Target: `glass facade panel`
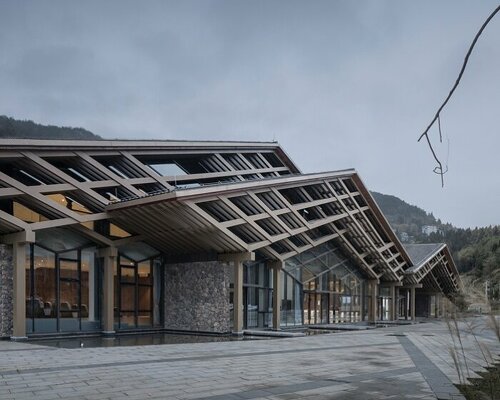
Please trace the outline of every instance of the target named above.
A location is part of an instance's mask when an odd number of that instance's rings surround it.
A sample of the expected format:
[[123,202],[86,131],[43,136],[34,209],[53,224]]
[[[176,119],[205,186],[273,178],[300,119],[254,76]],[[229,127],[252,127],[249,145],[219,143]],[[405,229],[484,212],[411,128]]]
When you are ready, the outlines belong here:
[[77,250],[71,252],[63,253],[58,256],[59,268],[59,305],[60,331],[76,331],[80,330],[80,265]]
[[391,319],[390,313],[392,297],[391,296],[391,288],[389,287],[380,286],[378,290],[379,295],[378,296],[378,319],[382,321],[386,321]]
[[60,279],[74,279],[78,280],[79,278],[78,263],[76,259],[73,260],[60,257],[59,259],[60,261]]
[[152,286],[144,286],[142,285],[138,287],[138,326],[152,326],[152,296],[153,292],[152,290]]
[[244,264],[243,279],[243,302],[244,306],[243,315],[243,323],[245,328],[260,328],[272,326],[272,270],[262,261],[248,262]]
[[87,249],[81,251],[81,329],[86,331],[97,330],[100,326],[99,318],[98,295],[98,287],[99,277],[97,271],[95,260],[95,249]]
[[83,330],[95,331],[100,328],[99,316],[97,304],[99,300],[98,293],[98,279],[95,268],[95,248],[77,250],[61,253],[54,252],[37,245],[33,245],[28,248],[27,269],[27,323],[28,333],[77,332]]
[[56,254],[52,252],[35,245],[33,248],[33,255],[34,295],[43,306],[43,312],[37,312],[33,314],[33,331],[36,333],[41,333],[57,331],[57,287],[56,264]]
[[[297,292],[303,292],[303,298],[301,302],[295,294],[295,304],[302,304],[303,310],[303,324],[317,324],[351,322],[361,321],[363,317],[363,295],[362,290],[364,282],[358,271],[342,253],[331,243],[326,243],[294,257],[286,261],[285,268],[285,273],[289,274],[287,279],[284,283],[284,293],[283,298],[285,303],[283,308],[288,309],[290,301],[289,287],[293,278]],[[290,323],[287,310],[282,318],[282,322]]]
[[135,295],[135,286],[133,285],[127,285],[123,284],[121,285],[120,296],[121,300],[120,301],[120,308],[122,312],[133,312],[135,309],[135,302],[136,304]]
[[144,261],[137,264],[138,272],[138,282],[140,285],[143,284],[148,284],[148,285],[152,283],[152,271],[150,259],[146,261]]
[[437,315],[437,305],[436,296],[434,295],[430,295],[430,317],[436,317]]
[[131,267],[127,265],[121,265],[121,280],[120,278],[121,283],[129,283],[134,284],[135,282],[135,267]]

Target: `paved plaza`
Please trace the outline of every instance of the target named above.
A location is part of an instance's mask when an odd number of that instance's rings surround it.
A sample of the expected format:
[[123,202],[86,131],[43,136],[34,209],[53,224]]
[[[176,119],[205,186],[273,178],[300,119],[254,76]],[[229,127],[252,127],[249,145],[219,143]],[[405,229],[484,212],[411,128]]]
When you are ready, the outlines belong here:
[[[252,399],[404,399],[464,399],[452,384],[459,381],[449,350],[452,343],[445,321],[431,321],[415,325],[397,326],[368,330],[279,339],[140,346],[79,348],[71,349],[44,346],[42,340],[36,344],[18,342],[0,341],[0,400],[14,399],[196,399],[225,400]],[[478,347],[478,341],[485,343],[493,354],[500,355],[500,348],[491,331],[478,329],[476,337],[463,333],[463,344],[468,367],[472,371],[479,371],[486,364]]]

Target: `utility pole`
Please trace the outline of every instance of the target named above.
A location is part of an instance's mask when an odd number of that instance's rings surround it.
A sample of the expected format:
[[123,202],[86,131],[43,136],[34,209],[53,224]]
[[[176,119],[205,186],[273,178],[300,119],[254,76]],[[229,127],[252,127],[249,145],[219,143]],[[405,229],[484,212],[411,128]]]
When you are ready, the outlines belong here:
[[484,284],[485,286],[485,296],[487,303],[489,299],[488,298],[489,281],[490,280],[486,280]]

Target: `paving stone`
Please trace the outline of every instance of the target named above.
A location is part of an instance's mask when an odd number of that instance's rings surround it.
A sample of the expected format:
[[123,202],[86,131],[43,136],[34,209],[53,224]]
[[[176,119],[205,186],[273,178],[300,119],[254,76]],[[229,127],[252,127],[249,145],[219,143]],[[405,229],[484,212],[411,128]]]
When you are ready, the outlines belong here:
[[[284,400],[303,399],[403,399],[461,399],[453,384],[458,378],[449,354],[450,336],[444,323],[436,321],[429,323],[332,334],[268,340],[179,344],[145,346],[63,349],[32,344],[0,341],[0,398],[15,400],[33,398],[50,400],[58,398],[77,399],[180,399],[236,400],[249,399]],[[469,364],[477,370],[485,364],[472,336],[464,334],[463,341]],[[484,332],[484,342],[493,354],[500,354],[500,346],[490,334]]]

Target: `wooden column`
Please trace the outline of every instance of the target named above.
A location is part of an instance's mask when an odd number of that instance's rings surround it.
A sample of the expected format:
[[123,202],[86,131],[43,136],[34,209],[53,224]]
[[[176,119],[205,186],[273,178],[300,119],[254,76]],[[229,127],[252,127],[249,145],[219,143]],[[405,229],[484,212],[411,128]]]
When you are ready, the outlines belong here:
[[369,322],[375,323],[377,318],[377,292],[378,280],[374,279],[373,279],[369,281],[370,283],[370,291],[371,305],[369,311]]
[[270,262],[270,266],[273,271],[273,330],[280,330],[281,318],[281,299],[282,295],[281,278],[281,272],[285,262],[279,261]]
[[11,337],[12,340],[26,339],[26,289],[26,242],[18,242],[12,244],[13,248],[13,333]]
[[255,253],[251,252],[247,252],[245,253],[240,253],[220,254],[218,258],[220,261],[233,263],[234,272],[233,295],[233,329],[232,331],[233,335],[243,335],[243,265],[245,261],[255,261]]
[[115,333],[114,326],[114,268],[116,264],[118,252],[116,248],[108,247],[99,250],[98,256],[102,258],[103,262],[103,300],[102,329],[103,333],[109,335]]
[[410,289],[410,317],[412,321],[415,321],[415,286],[412,286]]
[[408,320],[409,315],[408,311],[409,307],[409,295],[410,291],[409,289],[405,289],[405,320]]
[[242,335],[243,333],[243,272],[243,261],[234,261],[234,273],[233,306],[233,334],[238,335]]

